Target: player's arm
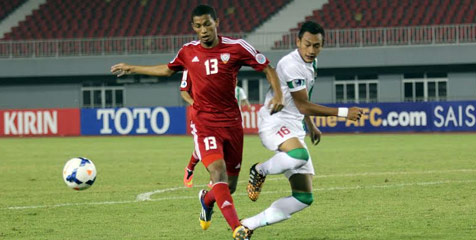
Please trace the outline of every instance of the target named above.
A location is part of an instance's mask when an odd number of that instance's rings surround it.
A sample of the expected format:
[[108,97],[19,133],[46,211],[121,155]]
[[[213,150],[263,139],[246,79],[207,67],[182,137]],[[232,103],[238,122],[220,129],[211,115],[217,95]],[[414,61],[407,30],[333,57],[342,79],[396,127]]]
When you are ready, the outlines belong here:
[[241,106],[246,105],[249,109],[251,107],[249,102],[248,99],[242,99],[240,104]]
[[182,99],[188,103],[188,104],[192,106],[194,102],[194,101],[190,94],[186,91],[181,91],[181,95]]
[[305,116],[304,119],[305,122],[308,130],[309,130],[311,141],[314,145],[316,145],[320,142],[322,133],[321,132],[315,125],[312,121],[310,117],[311,116]]
[[243,89],[244,88],[239,87],[238,90],[239,88],[239,92],[238,94],[240,95],[240,99],[241,99],[239,104],[241,105],[239,106],[243,106],[245,105],[249,108],[251,107],[246,94]]
[[111,68],[111,72],[119,77],[124,75],[127,74],[140,74],[154,76],[162,76],[167,77],[171,76],[176,72],[169,68],[167,64],[148,66],[131,65],[123,63],[118,63],[120,64],[113,65]]
[[301,114],[308,116],[334,116],[345,117],[350,120],[359,120],[362,113],[362,109],[357,107],[347,108],[334,108],[312,103],[308,99],[307,93],[306,89],[302,89],[302,90],[291,92],[291,96],[292,96],[295,104]]
[[268,64],[263,70],[269,83],[270,83],[272,89],[274,93],[274,97],[270,100],[269,107],[271,107],[271,114],[281,111],[284,106],[283,103],[283,96],[278,76],[274,68],[273,68],[269,65]]

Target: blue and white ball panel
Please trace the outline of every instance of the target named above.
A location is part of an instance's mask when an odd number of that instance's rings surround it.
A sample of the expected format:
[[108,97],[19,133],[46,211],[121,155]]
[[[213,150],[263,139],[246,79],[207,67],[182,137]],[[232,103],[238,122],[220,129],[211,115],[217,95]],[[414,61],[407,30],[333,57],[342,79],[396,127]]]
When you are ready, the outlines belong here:
[[81,157],[77,157],[79,158],[74,158],[69,160],[66,164],[63,170],[63,178],[68,187],[72,188],[76,190],[81,190],[89,188],[96,180],[96,169],[94,165],[91,160]]

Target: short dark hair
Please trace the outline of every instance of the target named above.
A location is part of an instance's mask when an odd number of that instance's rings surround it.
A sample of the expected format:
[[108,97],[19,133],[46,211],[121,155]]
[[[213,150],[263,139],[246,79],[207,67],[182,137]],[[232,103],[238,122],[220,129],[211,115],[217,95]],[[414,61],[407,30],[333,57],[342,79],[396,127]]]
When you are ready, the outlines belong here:
[[301,39],[305,32],[308,32],[312,34],[316,34],[321,33],[324,40],[325,34],[325,32],[322,26],[315,22],[311,21],[307,21],[303,23],[298,34],[299,39]]
[[214,8],[208,5],[200,5],[196,7],[192,12],[191,19],[192,24],[193,22],[193,17],[198,16],[209,14],[215,21],[217,18],[216,12]]

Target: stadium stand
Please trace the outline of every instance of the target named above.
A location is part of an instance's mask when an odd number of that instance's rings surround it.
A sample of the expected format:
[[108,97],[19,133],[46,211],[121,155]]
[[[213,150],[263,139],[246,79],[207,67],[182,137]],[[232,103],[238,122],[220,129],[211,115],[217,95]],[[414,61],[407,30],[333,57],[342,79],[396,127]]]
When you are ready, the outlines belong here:
[[192,0],[173,1],[163,0],[143,0],[139,1],[117,0],[86,0],[82,1],[72,0],[48,0],[46,4],[42,5],[17,26],[4,36],[4,40],[55,39],[116,37],[139,36],[174,35],[192,34],[189,24],[192,7],[202,3],[207,3],[216,7],[221,21],[221,32],[225,33],[232,32],[250,32],[292,0],[268,0],[260,1],[238,0],[210,0],[206,1]]
[[[302,0],[298,1],[286,0],[265,0],[261,1],[245,0],[179,0],[175,1],[159,0],[138,0],[134,1],[122,0],[42,0],[38,5],[24,12],[20,19],[24,20],[3,28],[3,39],[0,32],[0,58],[77,56],[119,54],[147,54],[175,52],[185,43],[195,39],[195,35],[190,27],[190,16],[193,6],[203,3],[215,6],[220,20],[220,32],[229,36],[245,39],[261,50],[282,49],[291,49],[295,47],[296,32],[304,20],[314,20],[322,24],[326,30],[325,47],[351,47],[401,45],[463,43],[476,42],[476,2],[472,0],[404,0],[400,1],[384,0],[380,1],[368,0]],[[26,3],[10,14],[7,20],[33,1],[22,0]],[[307,11],[285,12],[296,6]],[[277,21],[277,27],[272,30],[267,26]],[[310,4],[303,7],[304,1]],[[446,11],[437,11],[443,7]],[[295,19],[288,16],[300,16]]]
[[10,0],[8,1],[0,1],[0,21],[1,21],[5,18],[12,12],[22,4],[28,0]]
[[[357,28],[378,27],[411,26],[442,24],[454,24],[471,23],[475,21],[476,3],[470,0],[423,0],[419,1],[409,0],[403,0],[399,1],[387,0],[376,1],[372,0],[330,0],[322,9],[314,11],[312,16],[306,17],[306,20],[314,20],[321,23],[329,29]],[[445,8],[445,12],[440,10]]]
[[[376,1],[374,0],[330,0],[320,10],[314,10],[312,15],[305,17],[305,20],[313,20],[323,25],[325,29],[344,29],[367,28],[414,26],[445,25],[454,24],[476,23],[476,3],[471,0],[423,0],[419,1],[411,0],[403,0],[399,1],[387,0]],[[287,35],[280,41],[275,42],[275,48],[279,48],[282,46],[287,46],[294,41],[294,37]],[[394,32],[388,37],[390,41],[393,39],[404,38],[406,33],[402,32],[398,33]],[[294,28],[290,29],[291,32],[295,32],[299,29],[303,22]],[[353,36],[350,32],[349,37],[355,38],[360,36]],[[425,34],[423,31],[421,38],[425,38]],[[440,10],[445,8],[445,12]],[[331,39],[326,38],[326,41]],[[442,30],[441,34],[444,34]]]

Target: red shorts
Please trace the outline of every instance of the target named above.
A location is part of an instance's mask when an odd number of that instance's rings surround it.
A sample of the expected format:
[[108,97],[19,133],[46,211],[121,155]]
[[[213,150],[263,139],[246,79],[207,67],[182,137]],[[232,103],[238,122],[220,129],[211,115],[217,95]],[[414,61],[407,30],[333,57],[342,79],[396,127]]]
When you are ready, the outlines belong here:
[[195,150],[199,158],[206,167],[216,160],[224,159],[226,164],[227,174],[231,176],[238,176],[241,168],[243,145],[243,130],[241,126],[233,127],[208,127],[196,125],[192,120],[190,125],[195,144]]

